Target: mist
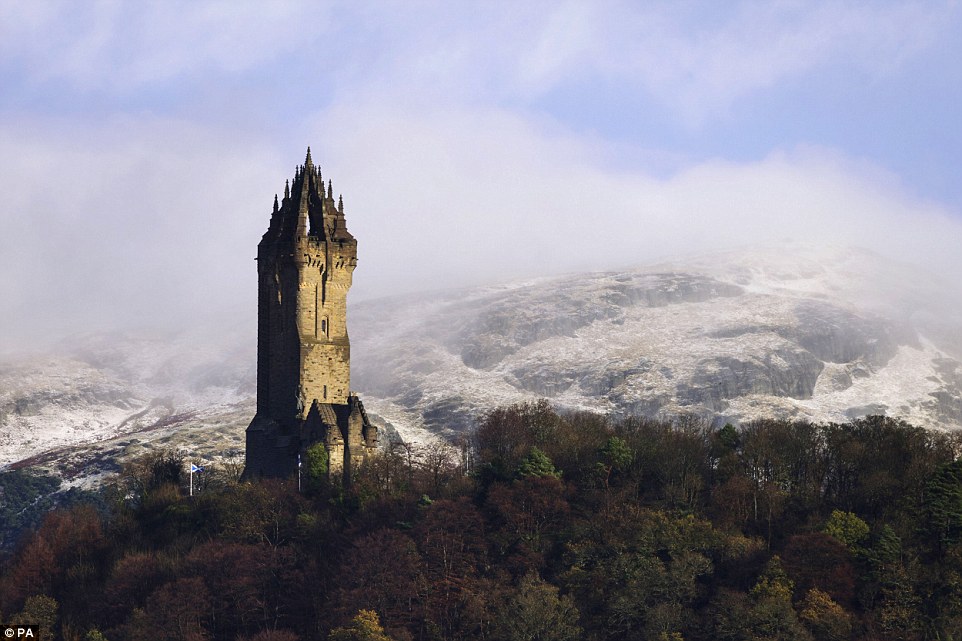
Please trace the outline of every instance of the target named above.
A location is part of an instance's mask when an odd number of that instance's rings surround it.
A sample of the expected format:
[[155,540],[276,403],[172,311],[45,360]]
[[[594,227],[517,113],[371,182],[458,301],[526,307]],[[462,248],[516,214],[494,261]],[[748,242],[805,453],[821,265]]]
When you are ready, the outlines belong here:
[[[3,313],[0,353],[48,347],[74,334],[119,329],[166,331],[227,327],[253,333],[256,307],[256,244],[266,229],[273,200],[311,146],[314,160],[344,199],[348,227],[360,242],[351,301],[572,272],[630,267],[690,255],[790,240],[866,248],[921,267],[952,283],[962,276],[962,191],[944,188],[958,165],[959,131],[935,120],[921,130],[927,112],[896,97],[875,106],[863,132],[864,105],[884,84],[894,97],[911,84],[917,92],[946,88],[912,77],[918,65],[953,59],[945,24],[960,23],[959,9],[893,3],[875,11],[852,5],[820,5],[804,17],[750,4],[703,24],[692,12],[639,12],[615,3],[608,13],[549,3],[511,16],[485,11],[477,22],[455,11],[409,15],[389,9],[359,12],[335,3],[322,8],[291,2],[269,17],[246,8],[224,23],[201,11],[152,9],[150,14],[98,5],[71,28],[68,5],[53,4],[17,18],[1,51],[0,71],[11,90],[0,102],[0,299]],[[790,53],[771,32],[799,41],[820,32],[826,41]],[[67,43],[46,51],[26,44],[47,29]],[[357,61],[324,55],[333,42],[358,51]],[[664,50],[631,43],[655,32]],[[221,37],[198,50],[195,41],[216,28]],[[940,95],[957,108],[962,97],[952,88]],[[809,104],[795,105],[793,97],[813,89]],[[854,95],[835,96],[843,83]]]

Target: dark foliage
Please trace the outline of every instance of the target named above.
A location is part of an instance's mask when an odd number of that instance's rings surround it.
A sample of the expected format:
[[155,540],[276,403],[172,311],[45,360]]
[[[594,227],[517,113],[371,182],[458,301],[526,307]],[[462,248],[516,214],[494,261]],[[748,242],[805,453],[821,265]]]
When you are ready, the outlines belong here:
[[[5,562],[0,579],[0,616],[13,622],[34,616],[63,641],[165,639],[289,641],[332,638],[423,639],[649,639],[666,641],[724,639],[962,639],[962,463],[955,458],[960,439],[877,416],[832,426],[773,420],[717,429],[695,419],[669,423],[637,418],[615,421],[587,414],[559,415],[545,402],[494,409],[464,447],[394,447],[366,465],[347,489],[318,476],[303,495],[288,482],[243,483],[207,476],[194,497],[184,495],[183,461],[165,452],[126,467],[109,510],[80,506],[52,511]],[[53,482],[18,473],[2,477],[4,519],[13,520]]]

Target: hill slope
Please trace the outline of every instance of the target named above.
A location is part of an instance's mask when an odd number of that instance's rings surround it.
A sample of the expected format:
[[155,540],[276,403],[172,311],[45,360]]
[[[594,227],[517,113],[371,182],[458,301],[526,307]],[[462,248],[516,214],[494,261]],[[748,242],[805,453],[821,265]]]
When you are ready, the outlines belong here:
[[[665,417],[691,413],[735,423],[763,416],[838,422],[869,413],[886,413],[932,429],[962,426],[962,320],[958,292],[924,274],[864,250],[781,247],[693,258],[639,269],[575,275],[497,286],[367,301],[353,306],[350,313],[354,385],[371,413],[407,440],[425,439],[428,432],[452,434],[471,426],[478,413],[498,405],[542,397],[562,408]],[[0,363],[0,466],[30,458],[89,475],[92,459],[107,463],[160,443],[207,457],[243,451],[243,431],[253,413],[255,342],[253,328],[238,327],[215,336],[96,335],[71,338],[56,353]]]
[[618,414],[669,416],[690,413],[739,422],[764,415],[834,422],[870,413],[896,415],[924,426],[951,428],[962,424],[962,370],[957,359],[961,325],[951,306],[960,299],[926,275],[868,252],[842,249],[781,248],[716,255],[642,269],[579,275],[431,296],[374,301],[357,306],[351,321],[355,360],[355,383],[374,410],[396,422],[416,421],[431,429],[460,429],[471,423],[476,412],[504,403],[545,395],[558,406]]

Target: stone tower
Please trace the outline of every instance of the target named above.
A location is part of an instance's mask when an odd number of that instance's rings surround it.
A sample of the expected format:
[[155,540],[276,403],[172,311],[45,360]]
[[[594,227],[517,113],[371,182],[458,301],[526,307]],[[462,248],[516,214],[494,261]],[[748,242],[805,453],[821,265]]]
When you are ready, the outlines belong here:
[[304,165],[297,168],[292,182],[286,184],[282,202],[275,197],[269,228],[258,245],[258,307],[257,410],[246,432],[246,476],[288,477],[296,474],[299,455],[316,442],[323,442],[328,450],[330,474],[343,473],[349,480],[350,470],[377,446],[377,429],[369,422],[360,399],[350,391],[350,348],[346,320],[346,299],[356,264],[357,243],[346,227],[342,198],[335,202],[330,180],[325,188],[320,169],[313,165],[309,147]]

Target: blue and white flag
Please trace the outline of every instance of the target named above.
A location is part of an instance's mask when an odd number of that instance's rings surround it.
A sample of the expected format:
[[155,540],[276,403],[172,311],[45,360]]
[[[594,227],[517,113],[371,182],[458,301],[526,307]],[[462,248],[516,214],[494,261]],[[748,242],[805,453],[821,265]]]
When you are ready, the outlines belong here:
[[191,467],[190,469],[191,473],[197,473],[202,472],[204,468],[191,463]]

